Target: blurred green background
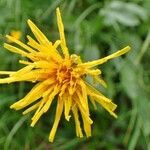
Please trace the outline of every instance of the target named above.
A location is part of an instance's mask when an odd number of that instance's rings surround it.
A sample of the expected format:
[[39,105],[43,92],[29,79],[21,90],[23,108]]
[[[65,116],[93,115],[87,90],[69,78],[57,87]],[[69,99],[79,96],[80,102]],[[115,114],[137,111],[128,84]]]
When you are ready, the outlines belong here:
[[102,66],[100,66],[103,72],[103,76],[109,85],[107,89],[100,88],[103,93],[113,100],[118,106],[117,113],[119,117],[116,119],[112,118],[106,111],[99,106],[97,110],[90,106],[91,112],[91,116],[94,122],[92,132],[92,137],[80,139],[75,136],[75,127],[73,119],[68,123],[63,116],[53,144],[48,142],[48,136],[53,122],[55,110],[55,103],[49,112],[43,116],[34,128],[30,128],[30,121],[32,114],[22,116],[21,111],[17,112],[9,109],[10,105],[24,96],[30,89],[34,85],[26,83],[18,83],[7,85],[0,85],[0,149],[22,150],[65,150],[70,149],[93,150],[105,149],[108,150],[127,150],[125,149],[134,150],[150,150],[150,75],[150,4],[150,0],[101,0],[13,0],[0,0],[0,70],[17,70],[23,66],[18,63],[20,56],[7,51],[2,47],[5,40],[5,35],[10,33],[11,30],[22,30],[22,35],[21,40],[26,42],[26,35],[32,33],[26,23],[28,17],[37,24],[37,25],[50,40],[54,42],[59,37],[56,22],[55,10],[58,5],[61,10],[69,49],[71,53],[80,54],[83,60],[91,60],[100,58],[112,53],[128,45],[132,46],[132,51],[126,55],[108,62]]

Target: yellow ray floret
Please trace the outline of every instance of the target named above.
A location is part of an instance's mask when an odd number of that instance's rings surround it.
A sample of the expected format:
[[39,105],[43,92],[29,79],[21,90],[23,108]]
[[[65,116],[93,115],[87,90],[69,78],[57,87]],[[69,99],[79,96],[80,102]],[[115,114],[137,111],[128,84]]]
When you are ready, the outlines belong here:
[[[53,125],[49,135],[49,141],[53,142],[61,117],[64,114],[66,120],[69,121],[73,114],[74,119],[76,131],[76,135],[81,138],[83,137],[83,131],[87,137],[91,137],[91,129],[93,121],[90,116],[89,103],[89,99],[96,109],[96,103],[100,104],[103,108],[109,112],[113,117],[118,118],[114,111],[116,110],[117,105],[113,103],[110,99],[104,96],[101,92],[97,90],[90,84],[86,80],[86,75],[91,76],[96,83],[101,85],[107,87],[106,83],[101,77],[101,70],[95,67],[104,63],[111,59],[118,57],[124,54],[130,50],[130,47],[128,46],[112,54],[101,59],[96,60],[89,62],[83,63],[80,57],[74,54],[70,55],[66,43],[64,31],[64,27],[62,21],[61,14],[59,8],[56,9],[57,18],[57,22],[60,35],[60,39],[56,40],[54,44],[48,40],[44,34],[40,30],[31,20],[27,20],[28,24],[36,39],[33,39],[31,36],[27,35],[28,42],[25,44],[12,36],[8,35],[5,37],[16,45],[4,43],[4,47],[10,51],[18,54],[28,59],[24,60],[19,60],[19,63],[26,65],[21,69],[17,71],[0,71],[0,75],[3,75],[3,78],[0,78],[0,84],[8,83],[25,81],[32,82],[35,84],[28,94],[20,100],[11,105],[10,108],[17,110],[24,109],[23,114],[24,115],[31,112],[35,112],[32,118],[31,125],[33,128],[43,114],[48,112],[50,108],[53,101],[57,101],[56,113]],[[62,52],[58,51],[59,44],[61,47]]]
[[100,59],[93,61],[81,64],[78,65],[81,66],[87,66],[87,68],[91,68],[96,66],[99,65],[100,65],[106,62],[111,59],[118,57],[126,53],[131,49],[130,46],[126,46],[126,47],[120,50],[119,50],[115,53],[101,59]]
[[57,22],[60,35],[61,45],[63,53],[65,57],[65,58],[69,58],[69,54],[68,49],[66,45],[65,35],[64,32],[64,28],[62,20],[61,15],[59,8],[56,9],[57,18]]

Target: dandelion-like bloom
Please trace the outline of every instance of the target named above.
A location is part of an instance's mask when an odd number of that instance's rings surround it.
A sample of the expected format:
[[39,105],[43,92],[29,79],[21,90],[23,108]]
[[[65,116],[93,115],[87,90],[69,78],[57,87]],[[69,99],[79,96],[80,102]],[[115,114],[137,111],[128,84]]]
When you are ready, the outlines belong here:
[[[11,36],[17,40],[20,40],[22,33],[21,31],[17,30],[12,30],[10,33]],[[12,41],[8,39],[8,42],[11,43]]]
[[[104,58],[85,63],[81,61],[80,57],[74,54],[70,55],[66,44],[63,25],[59,8],[56,9],[58,27],[60,35],[60,40],[57,40],[54,44],[48,40],[45,36],[36,26],[31,20],[28,20],[28,24],[37,40],[35,40],[27,34],[28,41],[27,45],[9,35],[6,36],[8,39],[16,44],[18,44],[19,48],[15,46],[5,43],[4,47],[12,52],[19,54],[22,56],[27,58],[29,60],[20,60],[19,62],[27,66],[17,71],[12,72],[8,71],[1,71],[0,74],[9,75],[9,77],[4,78],[0,79],[0,83],[9,83],[23,81],[27,81],[37,83],[26,96],[9,107],[16,110],[25,109],[23,115],[35,110],[35,114],[32,118],[31,126],[33,127],[37,122],[41,116],[49,110],[51,105],[53,101],[57,101],[56,115],[55,116],[54,123],[49,136],[49,141],[52,142],[55,136],[56,131],[63,111],[65,118],[68,122],[71,116],[71,112],[74,117],[76,128],[76,135],[79,137],[83,137],[83,133],[80,124],[79,115],[81,115],[83,121],[83,125],[84,131],[87,137],[91,136],[91,126],[93,122],[90,117],[88,102],[91,101],[94,106],[96,101],[113,116],[118,117],[114,112],[117,106],[111,100],[107,98],[100,92],[93,87],[85,79],[86,75],[90,75],[96,81],[101,84],[102,84],[105,88],[106,84],[103,79],[99,76],[101,75],[101,70],[95,68],[95,67],[104,63],[111,59],[122,55],[130,50],[130,47],[128,46]],[[61,53],[57,50],[60,45],[62,51]]]

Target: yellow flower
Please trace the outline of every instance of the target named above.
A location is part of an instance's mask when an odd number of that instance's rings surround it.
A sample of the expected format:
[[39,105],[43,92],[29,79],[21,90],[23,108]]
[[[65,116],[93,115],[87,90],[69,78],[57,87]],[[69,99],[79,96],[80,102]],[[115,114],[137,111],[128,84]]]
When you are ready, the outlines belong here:
[[[10,34],[14,39],[19,40],[20,40],[22,33],[21,31],[17,30],[12,30],[10,33]],[[13,43],[12,42],[14,41],[11,41],[9,38],[8,41],[9,43]]]
[[[87,137],[91,136],[91,126],[93,122],[90,117],[89,106],[89,100],[95,107],[95,102],[99,103],[103,108],[107,110],[110,114],[116,118],[117,116],[114,112],[117,106],[108,98],[107,98],[100,92],[93,87],[86,80],[86,75],[92,76],[95,81],[106,87],[106,83],[102,79],[100,76],[101,74],[101,70],[96,68],[95,67],[104,63],[129,51],[130,47],[128,46],[104,58],[85,63],[81,61],[80,57],[74,54],[70,55],[67,47],[64,33],[64,29],[59,8],[56,9],[57,18],[57,22],[60,35],[60,40],[58,40],[54,43],[50,42],[31,20],[27,20],[28,24],[37,40],[34,40],[31,36],[27,35],[28,41],[27,45],[13,37],[9,35],[5,36],[16,44],[18,44],[19,48],[5,43],[4,47],[12,52],[19,54],[28,59],[18,61],[26,66],[21,69],[17,71],[12,72],[8,71],[1,71],[0,74],[9,75],[7,78],[0,79],[1,84],[5,83],[9,83],[22,81],[26,81],[36,83],[36,84],[26,96],[9,107],[16,110],[26,109],[22,114],[26,114],[32,111],[36,110],[34,115],[32,118],[31,126],[33,127],[37,122],[41,116],[49,110],[51,105],[53,101],[57,101],[57,105],[55,119],[49,136],[49,140],[51,143],[54,139],[55,135],[61,116],[64,111],[65,120],[69,121],[72,114],[74,117],[76,128],[76,135],[79,137],[83,137],[83,133],[80,124],[79,116],[81,115],[83,122],[83,128],[85,133]],[[60,45],[62,51],[61,53],[57,50]]]

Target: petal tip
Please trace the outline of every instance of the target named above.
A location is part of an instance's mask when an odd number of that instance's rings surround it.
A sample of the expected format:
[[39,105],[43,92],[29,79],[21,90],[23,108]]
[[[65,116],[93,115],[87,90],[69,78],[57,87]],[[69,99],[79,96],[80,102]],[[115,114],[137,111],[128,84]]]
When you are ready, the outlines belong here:
[[36,124],[32,123],[30,125],[31,127],[35,127],[33,126]]
[[126,48],[128,51],[132,49],[131,48],[128,44],[128,46],[126,46]]
[[12,105],[11,104],[10,109],[14,109],[14,106]]
[[27,21],[28,24],[31,24],[32,22],[29,18]]
[[56,12],[59,12],[60,10],[58,6],[56,9]]
[[51,142],[52,144],[53,140],[50,136],[49,138],[49,142]]
[[65,117],[66,120],[69,121],[71,117],[72,116],[69,116]]

